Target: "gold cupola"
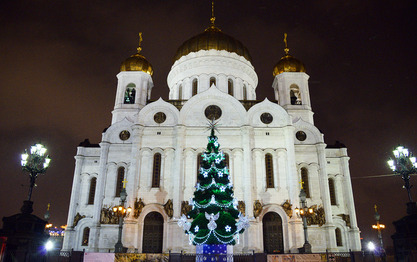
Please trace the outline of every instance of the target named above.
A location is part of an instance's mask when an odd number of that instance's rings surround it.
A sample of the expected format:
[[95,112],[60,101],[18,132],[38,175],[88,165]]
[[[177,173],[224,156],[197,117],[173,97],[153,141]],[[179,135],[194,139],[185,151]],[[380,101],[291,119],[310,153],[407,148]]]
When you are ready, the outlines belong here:
[[289,49],[287,45],[287,35],[285,32],[284,36],[285,50],[284,48],[285,54],[275,66],[273,70],[273,75],[274,77],[284,72],[306,72],[304,64],[300,61],[289,54]]
[[202,33],[197,35],[186,41],[178,48],[176,53],[174,57],[174,61],[178,60],[183,56],[185,56],[193,52],[197,52],[201,50],[223,50],[234,53],[244,57],[251,62],[251,58],[249,53],[247,49],[241,42],[226,34],[222,32],[219,28],[215,26],[214,7],[214,2],[212,2],[212,15],[210,21],[210,26]]
[[139,36],[139,46],[137,49],[137,53],[128,58],[122,63],[120,67],[120,71],[142,71],[152,76],[153,74],[153,70],[152,66],[149,62],[144,56],[139,53],[142,49],[141,45],[142,41],[142,34],[140,31]]

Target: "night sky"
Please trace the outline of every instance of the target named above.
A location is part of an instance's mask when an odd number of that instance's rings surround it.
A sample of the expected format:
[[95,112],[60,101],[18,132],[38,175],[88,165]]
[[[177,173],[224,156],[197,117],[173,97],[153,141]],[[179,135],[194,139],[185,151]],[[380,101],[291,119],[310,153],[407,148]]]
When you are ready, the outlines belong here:
[[[205,0],[161,1],[44,1],[40,0],[14,1],[6,0],[0,2],[0,203],[0,217],[13,215],[18,212],[28,193],[29,177],[20,170],[20,154],[34,143],[43,142],[52,158],[51,166],[45,175],[39,178],[33,193],[35,214],[43,217],[47,203],[51,203],[51,222],[57,225],[65,224],[71,191],[77,145],[87,137],[93,143],[100,143],[102,130],[110,125],[117,83],[116,75],[123,60],[135,53],[138,42],[138,32],[143,32],[143,53],[154,67],[152,100],[169,97],[166,81],[176,50],[183,42],[204,30],[209,24],[211,3]],[[400,143],[417,152],[416,130],[417,84],[417,2],[413,0],[381,1],[336,1],[332,0],[314,1],[232,1],[216,2],[216,25],[226,33],[241,41],[249,50],[260,81],[256,90],[258,100],[273,99],[272,70],[283,54],[283,33],[288,33],[289,52],[305,64],[309,80],[310,93],[316,126],[325,134],[325,142],[330,145],[338,140],[347,145],[359,227],[365,240],[376,239],[376,232],[372,232],[374,204],[378,204],[382,222],[388,226],[383,235],[387,247],[393,244],[389,236],[395,231],[391,222],[405,216],[407,197],[400,177],[365,178],[390,174],[386,162],[393,148]],[[412,188],[413,197],[417,199],[416,188]],[[417,184],[413,176],[412,183]]]

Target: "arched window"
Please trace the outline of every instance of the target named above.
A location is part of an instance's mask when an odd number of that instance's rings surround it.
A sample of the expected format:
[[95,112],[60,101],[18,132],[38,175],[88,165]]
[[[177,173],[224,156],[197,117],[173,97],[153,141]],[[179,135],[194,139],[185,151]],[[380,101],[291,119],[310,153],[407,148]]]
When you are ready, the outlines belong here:
[[245,84],[243,87],[243,100],[247,100],[247,88]]
[[233,83],[232,79],[229,79],[228,82],[228,94],[232,96],[233,96]]
[[340,228],[336,228],[335,230],[336,240],[337,246],[343,246],[342,236]]
[[198,80],[195,78],[192,83],[192,96],[196,95],[198,91]]
[[136,93],[135,86],[136,88],[135,84],[131,83],[127,85],[124,96],[124,104],[134,104],[135,102],[135,95]]
[[117,171],[116,191],[115,195],[116,197],[120,197],[120,193],[121,193],[123,187],[123,183],[125,172],[125,168],[123,167],[119,167]]
[[81,245],[84,246],[88,246],[89,241],[89,237],[90,229],[89,227],[85,227],[83,230],[82,241]]
[[94,204],[94,200],[96,187],[96,180],[98,180],[94,177],[93,177],[90,182],[90,188],[89,192],[88,205],[92,205]]
[[267,188],[274,188],[274,181],[273,164],[273,159],[271,154],[269,153],[265,155],[265,159],[266,175],[266,184]]
[[303,188],[306,194],[306,197],[309,198],[310,198],[309,185],[309,181],[308,172],[307,168],[301,168],[301,179],[303,183]]
[[328,183],[329,183],[329,187],[330,195],[331,205],[337,205],[336,196],[334,180],[331,178],[329,178]]
[[152,182],[152,187],[154,188],[158,188],[160,185],[160,181],[161,163],[161,155],[160,153],[156,153],[154,154],[153,165]]
[[178,100],[182,100],[182,85],[179,86],[179,90],[178,93],[179,91],[178,96]]
[[300,105],[302,104],[300,91],[298,86],[296,84],[292,84],[290,87],[290,94],[291,104],[294,105]]
[[210,80],[210,86],[209,84],[210,88],[213,84],[216,85],[216,78],[215,77],[211,77]]

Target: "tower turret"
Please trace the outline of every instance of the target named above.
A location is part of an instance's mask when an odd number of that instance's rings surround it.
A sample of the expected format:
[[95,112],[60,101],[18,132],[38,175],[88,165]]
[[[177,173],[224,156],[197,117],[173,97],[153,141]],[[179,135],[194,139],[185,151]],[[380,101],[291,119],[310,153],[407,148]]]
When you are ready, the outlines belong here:
[[146,105],[151,96],[151,90],[153,86],[153,79],[152,81],[153,70],[152,66],[146,58],[140,53],[142,49],[141,45],[142,41],[142,33],[139,33],[139,46],[137,49],[137,53],[126,59],[121,65],[120,72],[117,76],[118,80],[117,93],[116,92],[115,106],[113,112],[112,124],[121,120],[126,117],[130,119],[142,108]]
[[273,70],[274,81],[272,86],[275,94],[275,98],[282,107],[287,110],[287,112],[295,118],[301,118],[305,121],[314,124],[313,113],[311,109],[311,105],[309,93],[308,81],[309,77],[306,73],[305,67],[303,63],[289,54],[289,49],[287,43],[287,35],[285,32],[284,37],[285,48],[284,50],[285,54],[275,66]]

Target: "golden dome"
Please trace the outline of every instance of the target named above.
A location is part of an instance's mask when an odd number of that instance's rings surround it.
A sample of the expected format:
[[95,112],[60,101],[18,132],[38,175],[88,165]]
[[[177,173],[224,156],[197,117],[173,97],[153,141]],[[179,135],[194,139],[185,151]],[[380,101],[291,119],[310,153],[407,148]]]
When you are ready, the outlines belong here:
[[120,71],[142,71],[152,76],[153,74],[153,70],[152,66],[143,55],[137,53],[128,58],[121,64]]
[[142,37],[142,33],[139,33],[139,39],[140,37],[139,43],[139,47],[137,48],[138,52],[125,60],[121,65],[120,70],[121,71],[142,71],[152,76],[153,74],[153,70],[152,66],[149,62],[144,56],[140,54],[141,48]]
[[197,52],[201,50],[224,50],[230,52],[237,53],[235,54],[245,57],[248,61],[252,61],[250,55],[246,47],[239,41],[228,35],[224,33],[212,23],[203,33],[199,34],[184,42],[178,49],[175,55],[174,60],[175,61],[179,59],[183,56],[187,55],[192,52]]
[[285,50],[284,48],[285,54],[275,66],[273,70],[273,75],[274,77],[284,72],[306,72],[304,64],[300,61],[289,54],[289,50],[287,46],[287,42],[286,40],[287,34],[284,34]]

